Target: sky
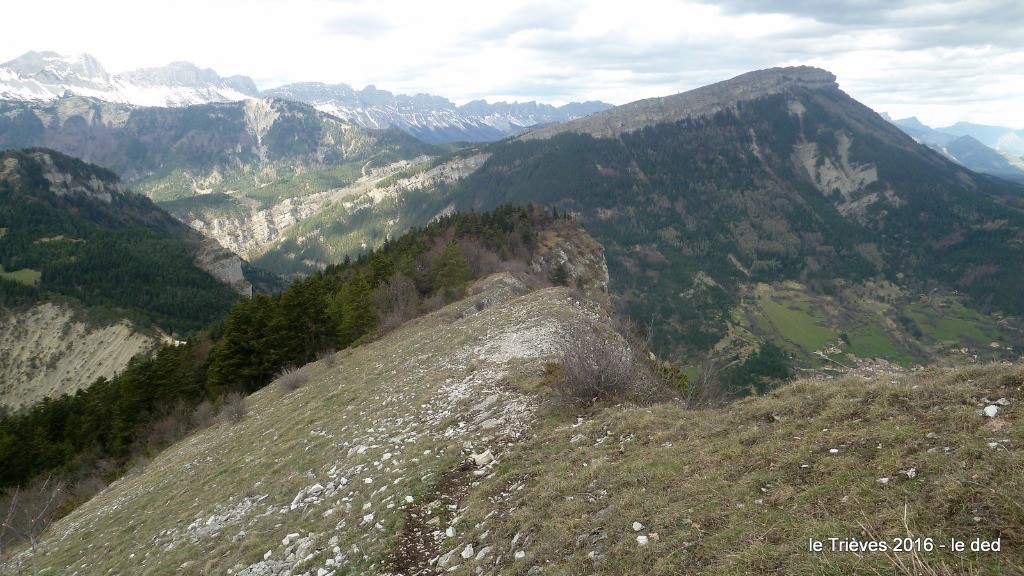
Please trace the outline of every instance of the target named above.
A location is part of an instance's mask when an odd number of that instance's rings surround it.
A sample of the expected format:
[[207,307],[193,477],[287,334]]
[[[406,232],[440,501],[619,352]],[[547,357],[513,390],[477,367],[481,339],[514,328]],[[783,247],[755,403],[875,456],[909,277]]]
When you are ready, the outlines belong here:
[[461,104],[471,100],[565,102],[599,100],[615,104],[679,93],[757,69],[779,66],[812,65],[834,72],[842,90],[877,111],[898,118],[915,116],[935,128],[961,121],[1024,128],[1024,0],[605,0],[548,2],[435,0],[428,2],[376,0],[159,0],[144,2],[50,0],[44,3],[20,2],[4,8],[6,25],[0,39],[0,63],[32,50],[94,55],[111,74],[185,60],[223,75],[249,75],[261,89],[302,81],[350,84],[357,89],[369,85],[398,94],[432,93]]

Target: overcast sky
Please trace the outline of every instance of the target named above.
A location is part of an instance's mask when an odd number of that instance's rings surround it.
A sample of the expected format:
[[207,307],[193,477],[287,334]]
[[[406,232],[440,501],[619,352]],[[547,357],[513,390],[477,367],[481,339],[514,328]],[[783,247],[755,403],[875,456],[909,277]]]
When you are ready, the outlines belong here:
[[641,98],[674,94],[760,68],[806,64],[832,70],[843,90],[872,108],[899,118],[914,115],[934,127],[962,120],[1024,128],[1024,0],[726,0],[702,2],[666,0],[564,1],[557,2],[436,0],[429,2],[338,0],[187,0],[135,2],[55,0],[44,2],[19,2],[4,8],[4,29],[0,37],[0,63],[32,50],[50,50],[66,54],[91,53],[112,73],[186,60],[224,75],[247,74],[263,89],[298,81],[344,82],[358,88],[370,84],[397,93],[430,92],[461,104],[472,99],[565,102],[598,99],[618,105]]

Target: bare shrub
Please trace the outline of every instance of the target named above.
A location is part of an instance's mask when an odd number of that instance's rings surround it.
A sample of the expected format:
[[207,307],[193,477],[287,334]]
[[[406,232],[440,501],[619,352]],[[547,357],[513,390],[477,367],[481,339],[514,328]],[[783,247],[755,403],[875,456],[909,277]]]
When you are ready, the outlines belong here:
[[483,277],[498,271],[501,269],[502,263],[499,255],[483,244],[483,242],[476,238],[464,238],[459,240],[459,246],[475,277]]
[[131,467],[125,475],[139,476],[143,473],[150,462],[150,459],[145,455],[140,455],[131,462]]
[[326,368],[333,368],[337,362],[336,350],[323,350],[317,354],[317,361]]
[[63,506],[69,495],[63,482],[56,481],[51,477],[34,479],[28,486],[16,488],[12,493],[0,500],[0,550],[5,546],[21,542],[29,542],[31,559],[35,561],[35,549],[36,539],[43,531],[58,515],[58,509]]
[[688,395],[685,399],[687,405],[692,408],[713,408],[723,406],[731,400],[730,395],[726,387],[716,375],[722,366],[721,362],[717,362],[709,361],[701,365],[696,381],[691,384]]
[[239,422],[246,416],[248,408],[246,396],[239,392],[230,392],[220,397],[220,415],[226,422],[234,424]]
[[83,477],[76,482],[71,491],[71,501],[68,511],[89,500],[94,496],[106,488],[107,484],[100,473],[94,472]]
[[377,317],[381,319],[378,327],[381,332],[388,332],[418,315],[418,292],[413,281],[403,274],[397,273],[374,289],[371,297]]
[[444,294],[437,293],[423,300],[424,309],[428,312],[432,312],[441,309],[445,304]]
[[505,260],[500,263],[499,271],[503,271],[508,272],[514,275],[526,274],[528,267],[524,261],[516,260]]
[[187,435],[190,429],[190,416],[189,409],[184,401],[179,400],[170,408],[165,408],[161,410],[164,415],[155,421],[150,428],[146,441],[147,447],[153,451],[159,451],[176,442]]
[[303,368],[286,367],[279,372],[274,383],[279,389],[286,393],[296,390],[304,385],[308,381],[309,375]]
[[651,362],[644,357],[646,350],[635,346],[626,338],[604,327],[580,321],[571,325],[562,346],[563,358],[557,374],[553,374],[549,366],[550,389],[556,406],[568,409],[581,409],[606,399],[630,401],[642,404],[647,404],[672,398],[672,392],[654,373]]
[[158,451],[169,446],[184,436],[187,432],[187,421],[178,420],[175,415],[168,415],[158,420],[153,424],[147,439],[147,446],[154,451]]
[[205,400],[196,406],[191,415],[190,422],[193,429],[199,429],[208,426],[212,421],[215,415],[215,409],[212,403],[208,400]]

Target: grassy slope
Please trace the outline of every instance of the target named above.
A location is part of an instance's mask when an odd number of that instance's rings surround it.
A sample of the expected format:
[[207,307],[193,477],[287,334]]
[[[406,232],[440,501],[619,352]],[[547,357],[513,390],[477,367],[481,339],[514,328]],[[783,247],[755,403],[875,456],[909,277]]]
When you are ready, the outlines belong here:
[[[1018,367],[991,366],[952,372],[928,371],[898,382],[800,380],[765,397],[751,398],[718,410],[690,411],[668,404],[651,409],[622,406],[608,408],[573,425],[554,419],[539,426],[536,435],[504,459],[495,482],[473,495],[466,522],[482,533],[503,553],[500,573],[523,574],[532,566],[542,566],[544,574],[892,574],[894,562],[913,566],[913,554],[808,552],[808,538],[839,537],[888,540],[909,535],[933,538],[936,545],[950,539],[1001,538],[1001,553],[922,552],[916,556],[941,574],[1018,573],[1024,568],[1024,512],[1018,496],[1024,491],[1024,432],[1020,425],[1024,372]],[[1012,403],[991,420],[979,414],[981,407],[1004,396]],[[638,546],[636,534],[651,535],[648,547]],[[645,525],[638,533],[632,529],[633,521]],[[520,560],[511,555],[517,549],[526,553]],[[472,574],[469,564],[455,574]],[[500,514],[483,519],[493,509]]]
[[[576,420],[566,416],[535,419],[535,390],[543,363],[552,356],[559,324],[585,312],[560,288],[520,295],[522,287],[496,276],[476,295],[411,323],[380,340],[308,366],[309,382],[291,393],[273,385],[251,397],[250,414],[237,425],[219,424],[168,450],[135,475],[128,476],[52,527],[36,550],[42,573],[131,573],[144,574],[257,573],[258,569],[364,574],[385,572],[414,509],[437,538],[426,559],[445,555],[455,574],[473,574],[478,566],[499,574],[525,574],[535,565],[546,574],[766,574],[891,574],[893,562],[923,561],[943,574],[1019,573],[1024,565],[1024,461],[1020,406],[1024,400],[1024,373],[1019,366],[993,366],[945,372],[928,371],[897,381],[797,381],[765,397],[747,399],[720,409],[690,410],[674,403],[652,407],[608,406]],[[909,534],[944,541],[1001,538],[1001,553],[891,555],[807,552],[808,538],[888,539]],[[466,475],[468,495],[450,509],[435,493],[469,449],[493,448],[501,463],[481,476]],[[981,416],[980,408],[1002,397],[1010,402],[994,419]],[[640,522],[651,544],[640,548],[631,523]],[[8,564],[30,566],[30,550]],[[473,545],[469,561],[459,554]],[[325,492],[310,496],[317,483]]]
[[[816,366],[820,363],[811,353],[833,345],[860,358],[883,358],[907,366],[934,358],[948,358],[948,349],[965,347],[982,362],[1017,359],[1024,335],[1015,321],[1005,321],[998,315],[983,314],[965,307],[959,295],[912,295],[889,284],[848,285],[840,297],[816,295],[797,282],[771,284],[762,284],[746,287],[747,296],[732,316],[734,327],[739,333],[780,343],[801,365]],[[902,323],[897,319],[902,316],[913,324]],[[1000,343],[1000,348],[990,347],[992,341]],[[845,335],[849,342],[840,341],[840,333]],[[910,331],[916,328],[920,333],[915,336]]]
[[22,269],[14,271],[5,271],[3,266],[0,266],[0,277],[6,278],[11,280],[16,281],[28,286],[38,286],[41,278],[41,271],[30,269]]
[[[306,368],[311,376],[305,386],[288,394],[274,384],[250,397],[250,414],[237,425],[218,424],[167,450],[139,473],[124,478],[51,528],[36,558],[43,574],[92,573],[178,574],[221,573],[261,562],[269,550],[271,566],[318,568],[337,558],[352,574],[380,572],[407,510],[406,496],[419,497],[466,456],[463,447],[492,448],[523,430],[535,407],[535,399],[521,390],[535,385],[546,361],[552,357],[560,323],[583,313],[561,287],[518,296],[525,288],[507,275],[491,277],[477,294],[415,321],[374,343],[348,350]],[[309,560],[285,558],[294,551],[281,542],[289,533],[312,534],[317,552]],[[319,483],[331,497],[290,509],[295,496]],[[31,563],[31,550],[9,564],[8,569]]]

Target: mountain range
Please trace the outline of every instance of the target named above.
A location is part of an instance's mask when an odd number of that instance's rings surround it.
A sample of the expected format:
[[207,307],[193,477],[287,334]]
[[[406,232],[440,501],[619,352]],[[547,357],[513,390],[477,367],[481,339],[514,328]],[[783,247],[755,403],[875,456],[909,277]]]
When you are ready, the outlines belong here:
[[[817,352],[840,343],[857,357],[885,357],[906,363],[933,358],[957,338],[940,327],[948,312],[912,295],[941,289],[980,314],[969,347],[991,357],[1021,338],[991,313],[1019,314],[1022,304],[1013,289],[1021,253],[1015,238],[1021,229],[1021,187],[972,172],[914,141],[895,126],[839,90],[834,75],[816,68],[800,67],[763,70],[678,95],[639,101],[559,124],[540,127],[509,140],[457,149],[427,145],[397,130],[363,130],[304,104],[278,98],[174,108],[137,108],[77,97],[35,103],[9,102],[0,105],[0,147],[47,146],[111,167],[179,218],[269,270],[286,275],[307,275],[455,210],[486,210],[506,202],[534,202],[574,213],[607,250],[613,296],[622,308],[653,327],[660,343],[692,362],[713,350],[728,363],[749,353],[749,343],[783,339],[791,353],[817,365]],[[787,330],[788,320],[772,316],[786,296],[765,292],[761,285],[797,281],[799,298],[814,303],[799,321],[813,326],[814,338],[803,339]],[[884,310],[869,301],[880,281],[898,294]]]
[[891,121],[913,138],[972,170],[1016,180],[1024,180],[1024,130],[1015,130],[1007,127],[989,126],[962,122],[943,128],[931,128],[914,117]]
[[[976,172],[916,140],[841,90],[833,74],[815,67],[761,69],[692,91],[640,101],[482,145],[429,145],[400,130],[357,127],[303,103],[273,97],[168,108],[141,107],[78,96],[0,104],[0,147],[46,144],[107,164],[105,169],[45,148],[13,150],[0,154],[0,304],[15,314],[70,299],[190,335],[81,390],[0,415],[0,573],[461,574],[615,574],[1020,573],[1023,513],[1016,497],[1024,487],[1020,403],[1024,401],[1024,373],[1016,363],[1024,346],[1024,185]],[[290,287],[239,298],[195,265],[213,231],[244,247],[258,219],[282,225],[258,243],[259,258],[296,276]],[[882,543],[982,542],[1004,546],[1001,553],[812,553],[807,540],[856,537]],[[65,335],[41,312],[2,323]],[[119,332],[89,340],[96,353]],[[19,353],[19,367],[48,363]],[[24,331],[0,330],[0,338],[25,339]],[[221,262],[248,266],[221,249]],[[916,365],[968,364],[952,371]],[[784,384],[794,371],[814,376]],[[129,182],[156,200],[126,191]]]
[[[1001,353],[991,342],[1020,341],[1020,332],[988,313],[1021,314],[1024,304],[1015,290],[1024,252],[1024,189],[1007,181],[971,172],[921,144],[839,89],[832,74],[803,66],[759,71],[686,93],[629,104],[462,153],[458,163],[478,166],[453,183],[419,182],[410,174],[405,188],[384,190],[386,202],[353,202],[351,211],[334,213],[338,219],[361,222],[343,233],[370,235],[388,221],[414,226],[452,210],[482,210],[506,202],[533,202],[571,212],[606,249],[613,298],[622,309],[654,329],[655,340],[683,357],[701,349],[726,360],[744,357],[751,341],[782,340],[791,353],[817,364],[820,352],[835,346],[859,358],[885,357],[906,364],[934,357],[956,343],[970,341],[972,350]],[[955,308],[968,295],[972,329],[941,330],[951,311],[919,296],[937,291],[949,296]],[[311,235],[308,230],[282,245],[281,255],[295,262],[318,254],[331,235]],[[421,174],[444,168],[423,165]],[[889,294],[879,306],[877,293]],[[795,283],[793,292],[779,283]]]
[[[450,149],[427,144],[398,129],[364,129],[302,103],[275,98],[213,103],[174,108],[133,106],[74,96],[51,101],[33,102],[0,101],[0,148],[48,147],[112,169],[120,175],[127,186],[151,198],[185,222],[248,259],[260,257],[282,232],[332,204],[339,204],[358,190],[369,189],[376,181],[415,164],[450,153]],[[271,270],[295,272],[287,267],[269,261]]]
[[358,91],[345,84],[300,83],[259,91],[251,79],[243,76],[220,77],[213,70],[200,68],[187,62],[176,62],[161,68],[142,69],[115,75],[108,74],[96,59],[86,54],[69,58],[52,52],[30,52],[0,66],[0,99],[22,101],[50,101],[72,95],[94,98],[107,102],[145,106],[173,107],[271,97],[284,98],[310,104],[325,112],[366,128],[397,127],[427,142],[476,141],[491,141],[500,139],[534,125],[568,120],[611,107],[603,102],[572,103],[559,107],[533,102],[492,104],[479,100],[458,106],[443,97],[426,94],[411,96],[398,95],[370,86]]

